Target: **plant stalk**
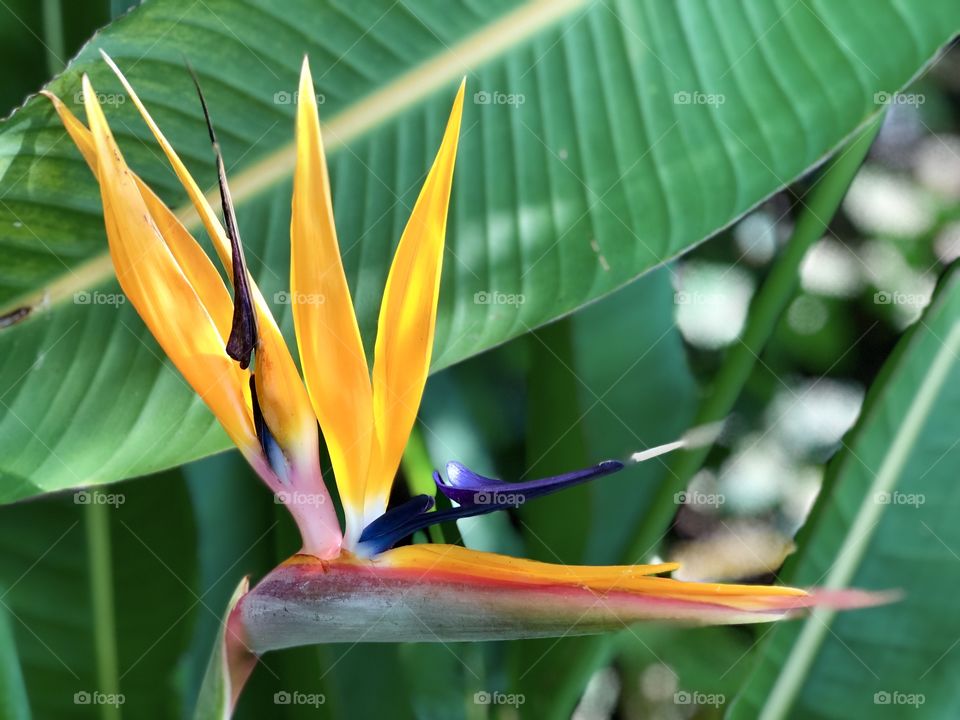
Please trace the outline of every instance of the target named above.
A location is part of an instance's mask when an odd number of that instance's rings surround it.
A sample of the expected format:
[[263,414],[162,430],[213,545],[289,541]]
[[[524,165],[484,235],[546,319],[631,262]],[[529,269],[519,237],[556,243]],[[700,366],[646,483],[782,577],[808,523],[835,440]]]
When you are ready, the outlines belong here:
[[[84,517],[86,530],[91,598],[93,614],[98,691],[108,695],[119,695],[118,663],[116,637],[109,513],[109,505],[97,500],[102,491],[96,490],[90,493],[90,502],[84,508]],[[103,702],[100,706],[100,716],[105,720],[118,720],[121,716],[120,706]]]

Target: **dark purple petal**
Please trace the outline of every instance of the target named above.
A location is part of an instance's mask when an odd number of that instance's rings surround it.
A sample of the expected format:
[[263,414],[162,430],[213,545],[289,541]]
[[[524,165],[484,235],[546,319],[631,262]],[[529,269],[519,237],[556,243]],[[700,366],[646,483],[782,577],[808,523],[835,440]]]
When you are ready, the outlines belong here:
[[252,355],[258,344],[258,331],[256,314],[253,307],[252,294],[233,203],[226,176],[224,163],[205,99],[195,73],[190,70],[201,104],[216,159],[218,181],[226,233],[231,243],[234,297],[234,310],[231,333],[225,349],[227,354],[245,369],[250,365]]
[[[427,495],[419,495],[404,504],[389,510],[364,528],[359,539],[359,548],[362,554],[374,555],[393,547],[396,543],[418,531],[436,524],[484,514],[502,509],[503,507],[475,505],[451,508],[432,512],[428,509],[433,507],[433,498]],[[424,510],[416,510],[416,505],[426,506]]]
[[527,500],[554,492],[622,469],[623,464],[617,461],[605,461],[592,467],[557,476],[524,482],[510,483],[482,476],[470,470],[460,463],[450,462],[447,466],[448,480],[444,481],[439,472],[433,472],[434,481],[442,493],[460,506],[433,512],[434,499],[427,495],[419,495],[401,505],[391,509],[365,527],[359,539],[359,548],[365,554],[376,554],[384,551],[415,532],[435,524],[483,514],[518,506]]
[[620,461],[608,460],[591,467],[547,478],[511,483],[483,476],[471,470],[459,462],[451,462],[447,464],[447,481],[443,480],[439,473],[434,472],[434,479],[439,489],[446,497],[462,506],[478,504],[488,505],[515,506],[529,499],[545,495],[621,470],[625,466]]
[[249,377],[249,384],[251,395],[251,400],[255,431],[262,450],[270,466],[282,483],[289,484],[290,480],[290,468],[289,461],[267,425],[259,404],[254,374]]
[[430,511],[435,503],[434,499],[428,495],[422,494],[412,498],[385,513],[365,527],[360,538],[361,542],[368,539],[392,534],[416,518]]

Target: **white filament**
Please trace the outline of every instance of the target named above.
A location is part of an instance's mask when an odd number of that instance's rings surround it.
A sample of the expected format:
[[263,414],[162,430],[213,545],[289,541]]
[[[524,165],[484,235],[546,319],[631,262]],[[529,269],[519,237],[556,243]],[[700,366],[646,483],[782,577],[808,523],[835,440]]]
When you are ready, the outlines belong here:
[[643,462],[678,449],[702,447],[712,445],[723,430],[724,420],[696,427],[689,430],[678,440],[634,453],[630,457],[630,461],[637,463]]

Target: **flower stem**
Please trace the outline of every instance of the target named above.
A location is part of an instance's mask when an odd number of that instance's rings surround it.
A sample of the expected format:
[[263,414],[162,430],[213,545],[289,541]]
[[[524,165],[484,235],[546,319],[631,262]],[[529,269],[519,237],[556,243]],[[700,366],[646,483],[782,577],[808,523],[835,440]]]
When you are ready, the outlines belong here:
[[65,65],[63,60],[65,53],[61,0],[43,0],[42,9],[44,45],[46,49],[47,65],[51,77],[56,75],[64,69]]
[[[84,508],[92,610],[94,627],[98,692],[115,695],[119,693],[118,666],[114,609],[111,545],[109,515],[110,505],[96,500],[101,491],[96,490],[90,493],[91,500]],[[105,703],[100,705],[100,716],[106,720],[121,718],[120,704]]]

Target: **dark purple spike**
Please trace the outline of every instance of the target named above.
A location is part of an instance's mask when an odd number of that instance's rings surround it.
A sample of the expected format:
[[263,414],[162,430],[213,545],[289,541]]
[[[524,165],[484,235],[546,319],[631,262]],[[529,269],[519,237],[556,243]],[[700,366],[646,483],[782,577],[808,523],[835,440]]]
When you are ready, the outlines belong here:
[[289,462],[284,452],[270,430],[263,416],[259,403],[255,380],[255,376],[251,374],[249,381],[251,400],[255,431],[262,450],[271,468],[283,484],[289,484],[290,479]]
[[246,369],[250,364],[252,355],[258,344],[258,333],[257,320],[253,305],[250,283],[231,194],[228,185],[224,163],[206,101],[193,68],[187,64],[199,97],[216,159],[219,188],[226,233],[231,243],[234,296],[234,310],[231,333],[226,344],[226,352],[233,359],[239,362],[241,368]]
[[553,477],[518,483],[509,483],[479,475],[460,463],[452,462],[447,464],[448,480],[444,481],[439,472],[433,472],[434,482],[442,492],[460,506],[430,513],[435,501],[429,495],[419,495],[399,506],[389,510],[364,528],[359,539],[360,548],[366,553],[375,554],[385,551],[401,540],[417,531],[435,524],[483,514],[518,506],[529,499],[556,492],[570,486],[615,472],[623,468],[623,464],[617,461],[605,461],[589,468]]
[[[359,538],[359,545],[362,551],[371,555],[380,553],[392,547],[398,542],[418,531],[436,524],[484,514],[502,509],[503,507],[474,505],[465,507],[456,507],[432,512],[428,511],[433,505],[433,498],[427,495],[420,495],[395,508],[389,510],[366,527]],[[428,505],[423,499],[429,499],[429,508],[417,511],[416,505]]]
[[526,499],[546,495],[620,470],[625,466],[620,461],[608,460],[587,468],[551,477],[521,482],[508,482],[483,476],[471,470],[459,462],[451,462],[447,464],[447,482],[435,471],[434,479],[440,491],[451,500],[461,505],[489,504],[495,500],[490,496],[499,495],[521,495]]
[[430,511],[434,506],[435,502],[433,498],[426,494],[422,494],[414,497],[385,513],[365,527],[361,535],[361,542],[365,537],[369,538],[391,534],[408,523],[412,519]]

